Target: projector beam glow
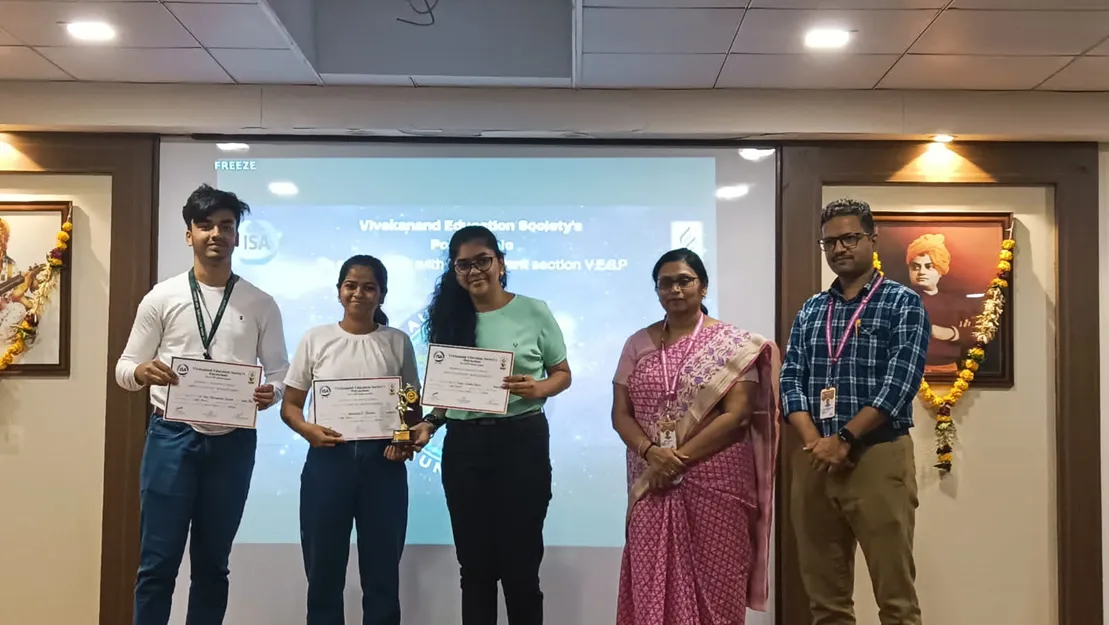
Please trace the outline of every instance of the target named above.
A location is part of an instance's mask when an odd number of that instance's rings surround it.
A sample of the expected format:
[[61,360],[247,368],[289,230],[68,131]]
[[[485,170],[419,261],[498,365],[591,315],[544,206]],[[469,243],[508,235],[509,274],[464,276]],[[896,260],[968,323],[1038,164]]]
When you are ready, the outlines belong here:
[[285,197],[295,196],[299,193],[299,189],[294,183],[285,181],[270,182],[267,189],[274,195]]
[[733,200],[741,198],[747,195],[750,191],[750,185],[741,184],[739,185],[724,186],[717,189],[716,193],[716,197],[721,200]]

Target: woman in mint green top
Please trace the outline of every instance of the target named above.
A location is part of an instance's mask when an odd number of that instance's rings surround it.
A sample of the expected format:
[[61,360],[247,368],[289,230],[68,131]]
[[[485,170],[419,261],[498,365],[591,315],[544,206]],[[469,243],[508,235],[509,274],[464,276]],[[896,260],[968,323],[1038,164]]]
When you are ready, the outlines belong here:
[[501,582],[510,625],[542,625],[543,599],[538,576],[544,549],[542,532],[551,495],[551,473],[548,424],[542,410],[545,400],[566,390],[572,382],[563,335],[547,304],[540,300],[507,292],[504,258],[494,234],[482,226],[468,226],[456,232],[449,243],[450,265],[436,287],[424,327],[429,343],[510,351],[515,355],[513,370],[504,383],[511,394],[506,415],[451,410],[428,418],[434,425],[449,424],[442,452],[442,477],[461,573],[462,601],[462,625],[495,625],[497,618],[497,582]]

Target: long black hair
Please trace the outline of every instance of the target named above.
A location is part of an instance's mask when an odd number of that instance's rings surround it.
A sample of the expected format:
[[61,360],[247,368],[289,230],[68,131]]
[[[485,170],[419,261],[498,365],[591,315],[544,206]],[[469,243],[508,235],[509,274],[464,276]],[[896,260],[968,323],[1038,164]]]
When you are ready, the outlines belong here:
[[[449,261],[445,271],[438,280],[424,322],[425,339],[430,343],[468,347],[476,347],[477,311],[469,294],[459,282],[455,270],[455,261],[462,244],[477,242],[490,249],[503,265],[504,256],[492,231],[482,226],[467,226],[455,232],[449,243]],[[502,274],[499,280],[502,288],[507,286],[507,274]]]
[[[657,286],[659,274],[664,265],[673,262],[683,262],[689,266],[695,273],[703,288],[707,288],[709,284],[709,278],[703,262],[699,255],[687,248],[679,248],[667,252],[661,256],[655,264],[652,273],[652,282]],[[706,306],[702,303],[700,307],[702,313],[707,315],[709,311]]]
[[379,306],[374,310],[373,321],[380,326],[388,326],[388,317],[383,311],[380,304],[383,303],[388,290],[387,284],[388,278],[387,270],[381,260],[373,256],[367,255],[356,255],[347,259],[341,267],[336,288],[341,289],[343,283],[353,267],[362,267],[370,269],[372,273],[380,291],[380,297]]

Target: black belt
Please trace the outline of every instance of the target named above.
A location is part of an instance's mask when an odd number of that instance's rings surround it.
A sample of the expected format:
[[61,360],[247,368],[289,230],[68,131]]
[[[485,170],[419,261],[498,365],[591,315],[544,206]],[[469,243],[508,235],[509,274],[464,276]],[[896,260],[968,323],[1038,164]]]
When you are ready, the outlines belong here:
[[460,425],[483,426],[491,426],[502,425],[512,423],[519,423],[526,420],[536,418],[543,418],[545,414],[541,411],[534,411],[518,415],[498,417],[487,417],[471,419],[446,419],[447,425],[451,426]]

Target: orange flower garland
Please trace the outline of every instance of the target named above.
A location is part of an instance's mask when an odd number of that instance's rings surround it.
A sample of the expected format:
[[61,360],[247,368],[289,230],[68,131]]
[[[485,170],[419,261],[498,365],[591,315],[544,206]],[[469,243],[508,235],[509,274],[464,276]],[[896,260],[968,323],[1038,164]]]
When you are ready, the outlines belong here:
[[64,268],[72,224],[71,220],[67,219],[57,234],[55,247],[48,253],[46,266],[39,275],[40,287],[36,290],[34,302],[22,321],[15,328],[14,340],[0,356],[0,371],[7,369],[33,344],[37,334],[42,308],[57,282],[60,272]]
[[[935,467],[946,473],[951,470],[953,458],[952,452],[956,434],[956,427],[950,412],[969,388],[981,364],[985,359],[985,346],[996,336],[1005,304],[1005,293],[1008,288],[1014,257],[1015,240],[1005,239],[998,257],[996,278],[992,279],[984,298],[983,311],[976,317],[973,332],[976,344],[969,349],[959,368],[956,379],[946,394],[940,396],[926,380],[922,380],[918,394],[925,405],[935,413],[936,423],[935,429],[937,461]],[[876,252],[872,263],[876,270],[882,274],[881,263]]]

